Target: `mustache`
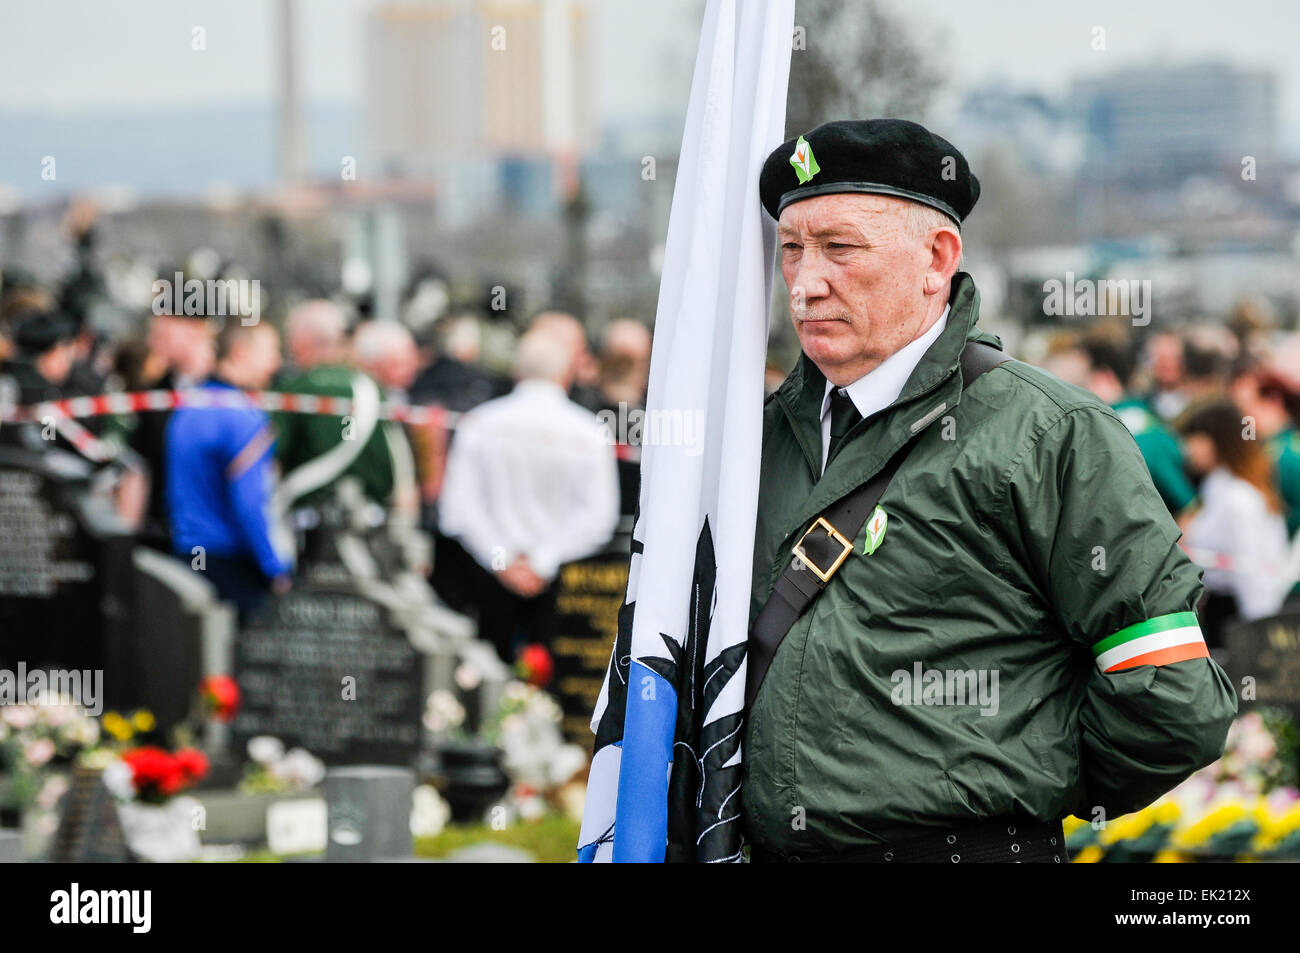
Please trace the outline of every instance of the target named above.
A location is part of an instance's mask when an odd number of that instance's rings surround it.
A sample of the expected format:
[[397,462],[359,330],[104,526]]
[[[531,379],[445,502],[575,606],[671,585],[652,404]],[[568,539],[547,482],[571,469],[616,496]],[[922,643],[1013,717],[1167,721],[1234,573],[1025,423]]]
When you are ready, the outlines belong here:
[[819,312],[806,309],[800,311],[795,309],[792,313],[795,322],[841,321],[847,323],[851,323],[851,317],[844,311]]

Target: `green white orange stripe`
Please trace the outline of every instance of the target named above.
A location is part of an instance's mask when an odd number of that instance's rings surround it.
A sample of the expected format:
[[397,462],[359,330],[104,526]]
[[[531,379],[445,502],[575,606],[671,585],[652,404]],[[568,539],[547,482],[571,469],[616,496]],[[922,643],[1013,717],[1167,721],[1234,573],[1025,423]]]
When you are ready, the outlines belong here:
[[1159,666],[1192,659],[1208,657],[1208,652],[1195,612],[1188,611],[1159,616],[1131,625],[1096,643],[1092,649],[1099,670],[1108,673],[1143,665]]

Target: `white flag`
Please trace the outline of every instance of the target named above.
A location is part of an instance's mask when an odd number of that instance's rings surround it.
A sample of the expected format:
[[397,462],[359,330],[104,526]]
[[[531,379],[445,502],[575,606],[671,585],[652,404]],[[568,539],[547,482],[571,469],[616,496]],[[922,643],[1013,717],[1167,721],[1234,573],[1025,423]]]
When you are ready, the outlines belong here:
[[674,192],[657,310],[642,451],[640,498],[628,587],[614,650],[591,725],[597,736],[578,851],[582,861],[734,861],[740,858],[739,818],[746,646],[760,458],[764,366],[775,248],[775,225],[759,203],[759,178],[764,159],[782,142],[795,0],[709,0],[701,33]]

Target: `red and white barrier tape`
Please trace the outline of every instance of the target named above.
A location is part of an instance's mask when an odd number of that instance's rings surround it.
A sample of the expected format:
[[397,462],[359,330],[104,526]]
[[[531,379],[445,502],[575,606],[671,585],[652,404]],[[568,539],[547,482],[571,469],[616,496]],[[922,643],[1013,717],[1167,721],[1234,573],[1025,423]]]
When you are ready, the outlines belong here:
[[[239,408],[251,405],[261,410],[344,416],[351,412],[352,399],[270,391],[213,390],[198,388],[179,390],[156,390],[120,393],[66,399],[0,409],[0,423],[38,421],[46,417],[80,419],[103,416],[178,409],[182,407],[220,407]],[[460,415],[437,406],[400,403],[382,403],[381,419],[414,425],[433,424],[452,427]]]
[[[57,400],[22,406],[0,407],[0,424],[51,421],[57,432],[87,458],[100,463],[116,456],[113,446],[97,438],[77,421],[81,419],[156,411],[168,411],[180,408],[246,408],[252,406],[263,411],[346,416],[352,412],[352,400],[347,398],[269,391],[215,390],[197,388],[192,389],[125,392]],[[380,419],[415,426],[429,426],[452,429],[461,415],[438,406],[391,402],[380,404]]]

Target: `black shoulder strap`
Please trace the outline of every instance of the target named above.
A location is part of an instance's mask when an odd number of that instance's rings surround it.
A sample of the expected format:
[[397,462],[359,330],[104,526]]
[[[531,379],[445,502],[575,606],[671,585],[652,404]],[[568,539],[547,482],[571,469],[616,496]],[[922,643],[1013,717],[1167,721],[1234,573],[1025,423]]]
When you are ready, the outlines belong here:
[[[855,538],[916,440],[909,440],[886,463],[874,477],[834,503],[815,520],[794,548],[794,558],[777,580],[771,594],[756,618],[749,636],[745,701],[746,711],[750,710],[759,688],[781,642],[801,615],[826,586],[841,564],[853,550]],[[967,342],[960,359],[964,390],[981,374],[1008,360],[1008,356],[994,347],[977,342]]]

